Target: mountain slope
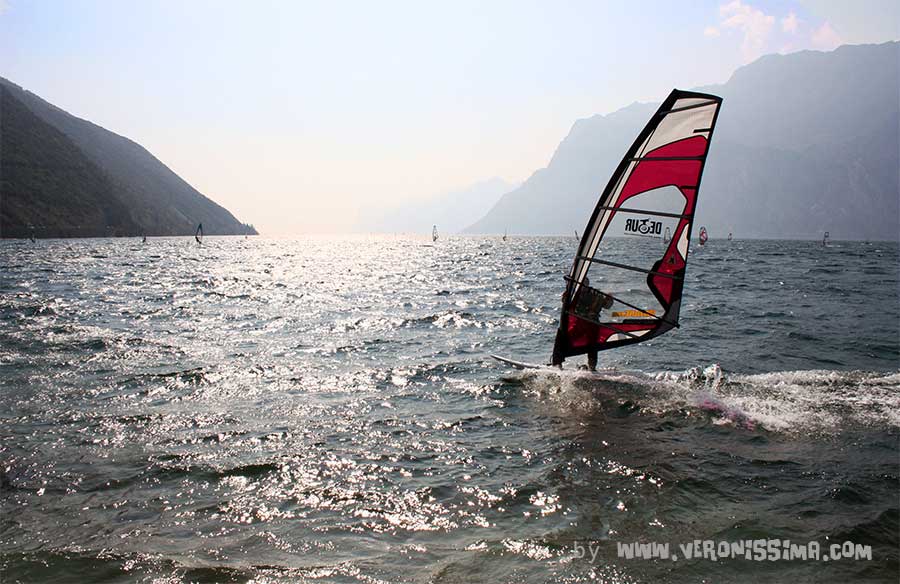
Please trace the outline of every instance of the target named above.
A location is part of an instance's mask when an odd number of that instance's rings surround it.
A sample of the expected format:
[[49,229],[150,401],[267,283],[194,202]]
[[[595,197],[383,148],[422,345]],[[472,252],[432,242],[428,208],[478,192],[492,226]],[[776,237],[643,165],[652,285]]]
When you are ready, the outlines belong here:
[[[0,152],[0,172],[3,178],[0,199],[3,221],[0,225],[0,235],[10,237],[28,228],[22,221],[32,222],[39,237],[67,236],[148,235],[190,235],[201,221],[207,234],[233,234],[256,233],[251,227],[243,225],[232,214],[197,191],[137,143],[69,114],[5,79],[0,78],[3,104],[11,104],[0,113],[3,128],[18,128],[15,132],[3,133],[3,148]],[[77,162],[91,176],[73,175],[71,166],[60,165],[60,161],[71,159]],[[45,193],[39,176],[55,184],[55,188]],[[72,185],[68,195],[60,190],[64,184]],[[19,165],[12,171],[12,162]]]
[[[70,237],[89,233],[116,235],[132,232],[140,228],[131,218],[126,207],[116,198],[114,186],[105,174],[79,150],[68,137],[36,116],[10,93],[0,86],[0,151],[3,157],[0,172],[0,234],[5,237],[28,237],[33,233],[39,236]],[[45,229],[47,225],[55,226],[50,230]]]
[[[701,189],[697,218],[717,238],[732,230],[736,237],[787,238],[821,237],[822,231],[830,231],[833,238],[897,239],[900,228],[900,143],[900,109],[898,73],[900,42],[877,45],[846,46],[827,53],[808,51],[787,55],[768,55],[738,70],[726,84],[699,89],[723,96],[724,100]],[[492,210],[465,231],[489,234],[505,223],[518,232],[556,234],[582,229],[613,169],[657,106],[653,104],[635,104],[611,114],[577,121],[546,168],[535,173],[520,188],[504,196]]]

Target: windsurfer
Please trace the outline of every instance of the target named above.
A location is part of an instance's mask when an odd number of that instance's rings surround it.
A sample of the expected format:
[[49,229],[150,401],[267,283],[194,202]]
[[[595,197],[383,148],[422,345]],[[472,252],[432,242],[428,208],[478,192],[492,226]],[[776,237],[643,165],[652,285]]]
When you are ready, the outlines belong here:
[[[559,366],[566,358],[587,354],[589,368],[595,369],[600,351],[648,341],[677,327],[687,258],[688,237],[692,229],[700,180],[722,99],[714,95],[673,90],[649,121],[625,155],[598,198],[566,279],[567,294],[563,297],[551,363]],[[621,246],[607,239],[623,234],[632,213],[674,218],[679,221],[668,224],[671,240],[664,246],[641,247]],[[585,277],[590,271],[596,281],[599,270],[604,280],[597,287],[616,291],[614,296],[589,287]],[[652,233],[665,236],[664,224],[656,222]],[[631,310],[612,311],[620,305]],[[609,310],[611,314],[600,314],[603,309]],[[705,242],[709,234],[703,229]],[[638,219],[639,224],[651,219]]]

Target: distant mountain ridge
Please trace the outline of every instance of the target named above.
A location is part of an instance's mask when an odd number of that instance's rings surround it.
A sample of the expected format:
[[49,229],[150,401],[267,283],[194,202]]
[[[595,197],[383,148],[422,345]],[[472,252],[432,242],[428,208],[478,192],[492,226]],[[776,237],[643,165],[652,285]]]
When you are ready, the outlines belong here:
[[[805,51],[787,55],[769,55],[737,70],[726,84],[697,88],[724,98],[698,201],[697,222],[708,227],[711,237],[725,237],[729,231],[739,238],[817,238],[829,230],[833,239],[897,239],[900,235],[900,164],[900,42],[876,45],[843,46],[831,52]],[[568,234],[583,227],[613,169],[658,105],[634,104],[613,113],[578,120],[557,149],[547,167],[536,172],[517,189],[504,195],[493,209],[465,230],[469,233],[495,233],[503,224],[522,234]]]
[[85,120],[73,116],[4,78],[0,78],[0,237],[26,237],[33,233],[39,237],[67,237],[192,235],[198,223],[203,223],[205,234],[218,235],[256,234],[255,229],[238,221],[230,212],[200,193],[137,143]]
[[398,233],[430,233],[433,225],[437,225],[440,233],[458,233],[492,208],[503,194],[512,190],[518,186],[498,177],[494,177],[465,187],[422,200],[406,201],[402,204],[386,209],[380,206],[362,214],[364,218],[356,228],[366,231]]

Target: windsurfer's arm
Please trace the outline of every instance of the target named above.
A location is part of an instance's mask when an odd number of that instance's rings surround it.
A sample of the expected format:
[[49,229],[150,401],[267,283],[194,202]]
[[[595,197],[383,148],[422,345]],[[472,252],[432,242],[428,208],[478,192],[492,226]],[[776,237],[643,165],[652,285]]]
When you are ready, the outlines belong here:
[[607,295],[603,293],[604,301],[602,307],[602,308],[607,309],[611,308],[613,304],[613,300],[612,296]]

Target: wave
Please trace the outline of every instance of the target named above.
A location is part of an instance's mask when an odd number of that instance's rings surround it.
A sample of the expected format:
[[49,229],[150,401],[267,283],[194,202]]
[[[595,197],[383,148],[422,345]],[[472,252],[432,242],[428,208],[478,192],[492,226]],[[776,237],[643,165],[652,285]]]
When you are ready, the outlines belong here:
[[708,415],[720,423],[730,423],[742,428],[791,433],[811,432],[832,433],[855,427],[900,428],[900,372],[884,372],[817,370],[782,371],[759,374],[728,374],[717,364],[677,372],[646,373],[638,371],[606,370],[597,375],[582,371],[535,370],[517,374],[513,377],[534,393],[577,408],[588,409],[606,408],[632,402],[643,412],[663,416],[684,411]]

